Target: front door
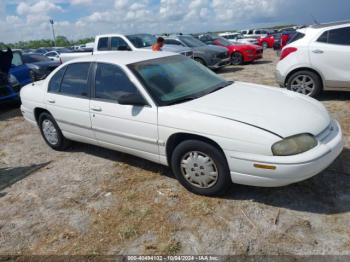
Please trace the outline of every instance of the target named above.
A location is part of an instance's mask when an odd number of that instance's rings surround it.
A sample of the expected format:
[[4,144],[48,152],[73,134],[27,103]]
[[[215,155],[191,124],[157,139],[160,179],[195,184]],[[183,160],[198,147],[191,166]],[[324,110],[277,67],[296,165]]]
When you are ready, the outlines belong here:
[[93,93],[91,98],[90,111],[92,125],[96,138],[102,146],[107,147],[142,157],[157,162],[159,161],[157,121],[157,108],[154,106],[140,106],[124,105],[118,104],[118,100],[122,95],[135,94],[142,95],[129,78],[127,74],[123,69],[116,65],[101,63],[96,63]]

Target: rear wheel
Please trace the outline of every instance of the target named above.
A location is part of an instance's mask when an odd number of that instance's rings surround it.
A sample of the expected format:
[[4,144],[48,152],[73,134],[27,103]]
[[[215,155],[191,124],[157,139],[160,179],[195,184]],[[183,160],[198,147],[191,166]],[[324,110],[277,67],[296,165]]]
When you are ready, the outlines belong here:
[[230,173],[225,156],[222,152],[212,145],[198,140],[190,140],[180,143],[175,149],[171,158],[172,169],[176,177],[182,185],[190,191],[197,194],[210,196],[215,195],[220,195],[226,192],[226,191],[232,183],[230,177]]
[[203,59],[196,57],[195,56],[194,60],[199,63],[205,66],[206,66],[206,64]]
[[45,112],[39,115],[39,125],[41,133],[46,143],[52,148],[56,150],[62,150],[66,149],[69,145],[70,141],[65,138],[53,117],[48,113]]
[[322,88],[322,82],[320,77],[315,73],[311,71],[303,70],[304,71],[299,71],[295,73],[288,79],[287,84],[287,89],[288,89],[292,91],[300,93],[308,96],[315,97],[321,92]]
[[238,52],[234,52],[231,56],[231,64],[235,65],[239,65],[243,64],[243,58],[242,54]]

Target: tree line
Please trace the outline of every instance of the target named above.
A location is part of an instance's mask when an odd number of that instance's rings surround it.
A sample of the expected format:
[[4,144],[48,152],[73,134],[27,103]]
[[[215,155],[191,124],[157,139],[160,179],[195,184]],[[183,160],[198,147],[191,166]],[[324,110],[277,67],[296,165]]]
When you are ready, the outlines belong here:
[[[13,49],[35,49],[43,47],[53,47],[54,43],[52,39],[40,39],[42,40],[21,41],[20,41],[16,43],[11,43],[7,44],[2,42],[0,42],[0,50],[9,47]],[[94,41],[94,37],[86,38],[74,41],[72,41],[68,40],[65,36],[58,36],[56,37],[55,46],[58,47],[67,47],[75,45],[79,45]]]

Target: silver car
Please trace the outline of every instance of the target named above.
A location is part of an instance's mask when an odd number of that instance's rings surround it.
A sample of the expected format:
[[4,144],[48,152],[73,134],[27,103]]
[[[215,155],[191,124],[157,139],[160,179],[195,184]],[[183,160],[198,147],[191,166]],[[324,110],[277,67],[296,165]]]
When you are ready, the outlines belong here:
[[228,52],[226,48],[212,45],[207,45],[199,40],[190,35],[173,35],[165,38],[165,46],[172,45],[176,45],[181,47],[185,47],[192,48],[194,59],[198,62],[212,69],[217,69],[221,68],[230,64],[230,58]]

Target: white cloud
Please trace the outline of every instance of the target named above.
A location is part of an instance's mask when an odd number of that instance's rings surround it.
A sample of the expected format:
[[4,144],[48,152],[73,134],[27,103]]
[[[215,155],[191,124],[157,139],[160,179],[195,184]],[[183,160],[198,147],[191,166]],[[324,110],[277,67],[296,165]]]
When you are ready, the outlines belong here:
[[[196,32],[232,28],[236,28],[240,24],[256,23],[265,19],[273,17],[277,14],[282,0],[161,0],[157,1],[149,0],[107,0],[101,1],[91,0],[0,0],[13,3],[17,1],[16,14],[6,14],[5,5],[0,5],[0,17],[5,22],[0,28],[0,41],[12,41],[27,40],[37,38],[51,38],[51,33],[48,22],[52,15],[55,19],[55,28],[58,35],[64,35],[70,38],[76,38],[111,32],[129,33],[146,32],[154,33],[173,32]],[[74,11],[80,9],[89,15],[82,17],[76,17],[68,22],[64,19],[59,19],[60,14],[70,12],[74,16]],[[40,30],[33,30],[33,28],[40,28]]]

